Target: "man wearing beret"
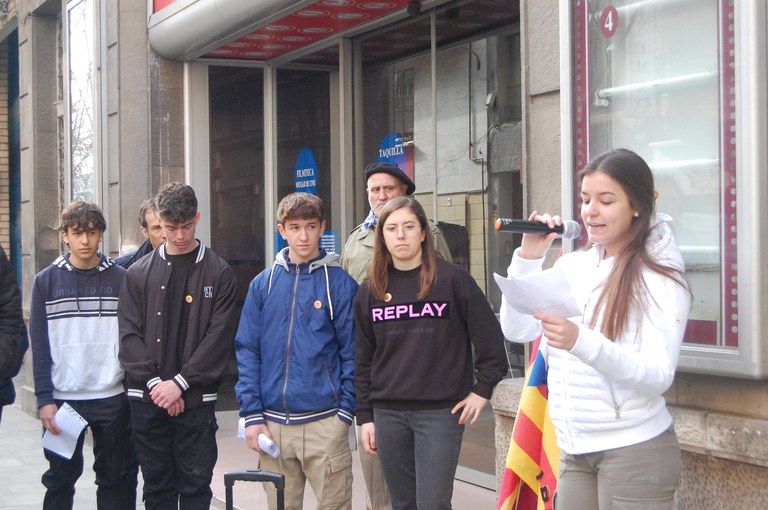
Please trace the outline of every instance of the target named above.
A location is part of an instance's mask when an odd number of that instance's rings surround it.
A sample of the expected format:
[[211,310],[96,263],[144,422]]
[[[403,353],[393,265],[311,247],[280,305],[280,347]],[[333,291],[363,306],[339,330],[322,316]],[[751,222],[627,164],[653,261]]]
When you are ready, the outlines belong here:
[[[371,209],[366,219],[352,231],[347,240],[340,258],[341,266],[360,284],[367,276],[367,270],[374,253],[376,217],[388,201],[401,196],[414,194],[416,184],[398,167],[386,162],[375,162],[366,166],[365,171],[368,198]],[[366,487],[366,510],[391,510],[392,506],[378,457],[368,454],[359,443],[358,451]],[[452,260],[447,242],[437,225],[430,221],[429,225],[435,248],[448,261]],[[358,444],[360,434],[358,430]]]
[[[373,255],[375,240],[375,228],[378,214],[388,201],[401,196],[414,194],[416,184],[398,167],[386,162],[375,162],[366,166],[365,173],[367,186],[366,190],[371,209],[366,219],[352,231],[347,240],[341,255],[340,261],[344,269],[360,284],[366,277],[368,267]],[[437,225],[430,221],[430,232],[433,238],[435,248],[448,261],[452,260],[450,250],[444,237]]]

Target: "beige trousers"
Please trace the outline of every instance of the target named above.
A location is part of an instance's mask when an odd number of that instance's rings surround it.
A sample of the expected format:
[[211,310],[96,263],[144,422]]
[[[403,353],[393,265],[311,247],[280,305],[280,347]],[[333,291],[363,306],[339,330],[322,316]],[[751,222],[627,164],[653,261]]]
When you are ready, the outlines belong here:
[[360,427],[358,426],[356,431],[359,457],[366,488],[366,510],[392,510],[392,506],[388,488],[384,477],[379,458],[366,452],[361,442],[361,438]]
[[[264,454],[260,455],[260,469],[281,473],[285,474],[285,510],[302,510],[305,484],[308,479],[318,501],[318,510],[351,510],[352,492],[352,459],[348,439],[349,426],[334,416],[318,421],[296,425],[286,425],[266,421],[267,427],[280,449],[280,456],[276,459]],[[269,509],[277,510],[277,493],[274,485],[264,483]]]

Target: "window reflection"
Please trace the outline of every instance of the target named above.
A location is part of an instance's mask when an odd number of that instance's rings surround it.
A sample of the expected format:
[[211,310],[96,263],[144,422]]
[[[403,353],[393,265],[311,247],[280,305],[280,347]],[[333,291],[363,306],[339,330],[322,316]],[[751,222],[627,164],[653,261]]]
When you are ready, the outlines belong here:
[[[520,176],[521,132],[521,75],[519,34],[517,30],[518,3],[505,0],[478,0],[435,11],[437,53],[433,88],[431,45],[431,16],[429,12],[359,38],[360,57],[363,65],[362,88],[362,128],[358,128],[360,157],[365,163],[384,158],[398,165],[413,178],[416,188],[415,196],[424,207],[428,217],[438,223],[450,247],[453,261],[468,270],[481,288],[486,289],[489,300],[497,309],[501,298],[496,285],[488,282],[494,272],[505,273],[516,238],[499,236],[490,226],[495,216],[519,217],[522,209],[522,188]],[[466,430],[463,439],[458,478],[495,488],[494,439],[494,415],[488,407],[477,423]],[[510,347],[511,374],[522,375],[525,361],[519,344]],[[356,216],[360,222],[368,212],[367,200]]]
[[[263,104],[263,70],[239,67],[209,66],[210,139],[211,241],[212,248],[230,264],[238,279],[237,298],[238,318],[245,299],[250,281],[265,267],[264,254],[265,231]],[[233,392],[237,378],[236,361],[233,353],[219,393],[218,410],[238,409]]]
[[[278,170],[277,181],[278,199],[296,191],[308,191],[320,197],[324,202],[327,230],[339,229],[333,222],[331,188],[331,109],[330,74],[326,71],[316,71],[281,69],[277,73],[277,87],[278,149],[277,158]],[[305,189],[300,186],[302,180],[296,173],[297,160],[303,152],[313,155],[315,165],[312,183],[315,187]],[[340,244],[336,238],[325,249],[334,243],[336,252],[340,250]]]
[[[658,195],[656,210],[673,216],[675,233],[683,255],[695,298],[685,341],[710,345],[737,346],[737,336],[731,327],[726,328],[729,333],[721,335],[721,283],[733,289],[734,283],[723,276],[722,267],[735,266],[735,250],[725,250],[720,240],[729,222],[735,222],[735,209],[725,190],[734,185],[734,143],[727,126],[733,117],[733,105],[727,99],[733,74],[733,56],[719,51],[721,28],[719,4],[716,0],[665,2],[634,2],[625,0],[589,2],[588,12],[576,17],[587,22],[587,44],[576,49],[577,169],[582,168],[589,158],[612,148],[624,147],[634,150],[646,160],[653,171]],[[725,321],[735,327],[735,315],[727,314]]]
[[95,200],[96,181],[95,176],[95,139],[94,70],[94,8],[92,0],[78,0],[69,2],[67,6],[68,19],[69,65],[70,158],[71,170],[72,198],[91,202]]

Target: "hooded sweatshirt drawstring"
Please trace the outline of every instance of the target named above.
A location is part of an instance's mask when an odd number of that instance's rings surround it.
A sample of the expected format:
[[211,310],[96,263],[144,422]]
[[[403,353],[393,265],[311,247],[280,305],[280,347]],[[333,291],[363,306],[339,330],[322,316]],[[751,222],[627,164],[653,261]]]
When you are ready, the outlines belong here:
[[[112,265],[107,263],[102,259],[99,264],[95,267],[97,280],[96,287],[99,301],[98,304],[98,318],[102,318],[103,306],[103,299],[100,282],[102,270]],[[79,272],[81,271],[71,264],[67,258],[65,267],[73,274],[75,282],[75,296],[77,311],[78,315],[81,313],[79,289]]]
[[[325,277],[325,287],[328,304],[330,319],[334,321],[334,315],[333,304],[331,296],[330,284],[329,265],[332,267],[340,267],[338,264],[338,256],[334,254],[328,254],[323,258],[317,259],[312,262],[307,263],[309,274],[321,267],[323,268]],[[288,250],[286,247],[282,252],[278,254],[272,265],[268,280],[267,291],[268,295],[271,291],[277,267],[283,267],[288,272],[290,272],[289,264],[284,255]]]
[[267,293],[268,294],[270,293],[272,286],[272,282],[275,271],[275,270],[277,266],[276,262],[274,262],[271,269],[268,286]]
[[78,273],[76,269],[72,266],[70,264],[70,269],[72,272],[74,276],[75,282],[75,294],[77,310],[77,312],[79,315],[81,311],[80,307],[79,294],[79,282]]
[[330,287],[330,283],[327,263],[324,263],[323,266],[325,274],[326,280],[326,289],[327,297],[329,305],[330,318],[333,322],[334,317],[333,308],[333,304],[331,298]]
[[101,318],[102,316],[102,292],[99,290],[101,289],[100,280],[101,271],[100,266],[97,270],[97,291],[99,298],[99,302],[98,317]]

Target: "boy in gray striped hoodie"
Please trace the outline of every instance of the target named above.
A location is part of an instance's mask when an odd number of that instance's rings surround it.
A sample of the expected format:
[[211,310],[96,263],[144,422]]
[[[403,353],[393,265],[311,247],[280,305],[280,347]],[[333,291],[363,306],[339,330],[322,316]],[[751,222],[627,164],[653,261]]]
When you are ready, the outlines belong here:
[[[76,200],[65,207],[61,214],[60,233],[70,250],[36,275],[33,286],[30,331],[33,356],[33,369],[39,416],[45,430],[56,435],[61,433],[56,417],[57,411],[66,403],[87,421],[93,436],[98,510],[128,508],[135,499],[136,481],[124,478],[125,462],[129,455],[129,410],[123,384],[124,373],[118,360],[119,341],[117,315],[118,297],[125,270],[97,250],[107,224],[97,205]],[[43,508],[60,510],[73,508],[75,483],[83,471],[84,429],[78,440],[72,458],[68,459],[48,450],[43,450],[50,466],[41,479],[46,491]]]

